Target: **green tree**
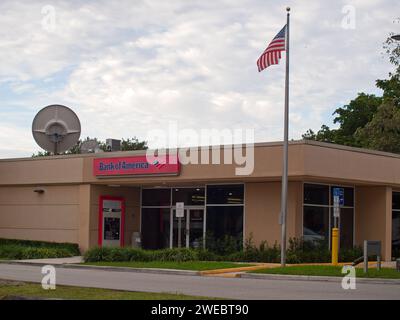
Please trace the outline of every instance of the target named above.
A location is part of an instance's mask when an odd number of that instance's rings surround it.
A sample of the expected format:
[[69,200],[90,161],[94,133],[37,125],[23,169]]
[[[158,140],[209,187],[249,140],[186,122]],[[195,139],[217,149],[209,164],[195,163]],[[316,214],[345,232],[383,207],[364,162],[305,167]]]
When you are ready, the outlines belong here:
[[[361,93],[348,104],[335,110],[333,123],[340,126],[336,129],[331,129],[326,125],[322,125],[320,130],[316,133],[310,129],[302,136],[305,139],[327,142],[351,146],[362,147],[393,152],[400,152],[397,141],[400,137],[400,131],[398,131],[396,121],[399,120],[397,113],[400,108],[400,43],[395,41],[389,36],[384,45],[384,49],[389,57],[389,61],[395,66],[395,71],[390,73],[388,79],[383,79],[376,80],[376,86],[384,91],[381,97],[376,96],[371,94]],[[395,137],[399,134],[399,138]]]
[[357,129],[355,136],[360,142],[362,147],[389,152],[400,153],[400,108],[396,106],[393,101],[387,101],[380,105],[372,120],[365,126]]
[[372,120],[373,116],[376,112],[378,107],[382,102],[382,98],[374,95],[369,95],[361,92],[356,99],[350,101],[350,103],[335,110],[336,111],[332,114],[337,116],[333,119],[334,124],[339,124],[339,129],[331,129],[326,125],[322,125],[320,130],[315,134],[310,128],[303,136],[303,139],[313,140],[333,143],[351,146],[361,146],[354,135],[358,128],[363,127],[370,121]]
[[122,138],[121,145],[121,150],[124,151],[143,150],[144,150],[148,149],[147,142],[148,141],[139,141],[138,138],[134,137],[135,138],[130,138],[126,139]]
[[[131,138],[126,139],[122,138],[121,143],[121,151],[144,150],[148,149],[147,141],[141,141],[136,137]],[[99,148],[105,152],[106,152],[106,143],[96,138],[88,137],[84,139],[79,139],[79,141],[70,149],[61,155],[77,154],[81,154],[81,147],[84,142],[91,140],[95,140],[99,144]],[[47,151],[40,151],[33,154],[32,157],[52,156],[52,154]]]

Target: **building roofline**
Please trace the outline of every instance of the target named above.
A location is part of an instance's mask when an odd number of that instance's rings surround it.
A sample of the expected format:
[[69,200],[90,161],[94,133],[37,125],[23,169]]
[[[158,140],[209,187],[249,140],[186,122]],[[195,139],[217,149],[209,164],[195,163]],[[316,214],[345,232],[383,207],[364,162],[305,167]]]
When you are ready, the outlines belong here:
[[301,144],[310,145],[322,147],[347,151],[359,153],[363,153],[368,154],[380,156],[396,158],[400,158],[400,154],[369,149],[357,147],[354,147],[342,145],[332,143],[316,141],[312,140],[304,140],[306,139],[297,141]]
[[[142,155],[146,153],[146,150],[136,150],[134,151],[128,151],[106,152],[99,153],[77,154],[50,156],[34,157],[10,158],[0,159],[0,162],[31,161],[65,159],[93,158],[100,157],[112,157],[136,155]],[[374,155],[395,158],[400,158],[400,154],[393,153],[374,150],[356,147],[347,146],[331,143],[303,139],[301,140],[293,140],[289,141],[289,145],[308,145],[326,148]],[[192,148],[209,149],[214,149],[223,147],[242,146],[246,144],[235,144],[237,145],[228,144],[226,145],[215,145],[192,147],[182,147],[178,149]],[[263,147],[268,147],[279,146],[284,143],[281,141],[273,141],[271,142],[262,142],[254,143],[254,148]],[[176,150],[174,149],[167,149],[167,151]]]

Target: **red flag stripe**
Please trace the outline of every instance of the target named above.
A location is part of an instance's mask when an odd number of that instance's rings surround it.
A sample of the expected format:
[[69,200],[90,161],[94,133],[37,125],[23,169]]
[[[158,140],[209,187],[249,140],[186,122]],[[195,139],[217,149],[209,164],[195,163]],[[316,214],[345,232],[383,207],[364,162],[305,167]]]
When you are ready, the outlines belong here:
[[275,37],[261,55],[257,61],[258,72],[260,72],[266,68],[271,65],[278,64],[281,57],[281,52],[286,50],[285,45],[286,25]]

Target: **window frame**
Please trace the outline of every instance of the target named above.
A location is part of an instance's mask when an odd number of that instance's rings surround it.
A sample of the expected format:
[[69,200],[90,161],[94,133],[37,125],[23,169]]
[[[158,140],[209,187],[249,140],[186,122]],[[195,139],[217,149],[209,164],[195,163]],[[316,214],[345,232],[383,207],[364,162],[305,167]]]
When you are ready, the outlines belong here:
[[[353,249],[355,245],[356,233],[356,186],[351,184],[329,183],[318,182],[312,181],[303,181],[301,193],[302,193],[302,206],[301,210],[302,214],[301,237],[305,236],[304,235],[304,206],[308,206],[327,207],[329,208],[329,233],[328,237],[329,237],[328,241],[329,249],[331,249],[331,239],[332,235],[331,233],[332,229],[331,218],[330,219],[331,210],[333,207],[333,202],[331,198],[331,188],[334,187],[353,188],[353,206],[341,206],[344,208],[353,209],[353,235],[352,244]],[[306,184],[324,185],[329,187],[329,205],[325,205],[311,204],[304,203],[304,188]],[[341,224],[341,220],[339,220],[339,225]],[[339,240],[339,249],[340,247],[340,238]]]
[[[139,231],[142,235],[142,209],[151,208],[169,208],[172,213],[172,209],[176,209],[176,205],[173,204],[173,189],[180,188],[178,189],[187,188],[204,188],[205,196],[205,200],[204,205],[185,205],[185,209],[204,209],[204,218],[205,232],[207,232],[206,228],[207,220],[207,206],[216,206],[235,207],[243,207],[243,233],[243,246],[245,243],[246,218],[246,182],[229,182],[223,183],[219,182],[217,183],[206,183],[202,185],[187,185],[183,186],[175,185],[166,186],[161,188],[157,187],[147,186],[143,187],[142,185],[140,188],[140,222]],[[208,204],[207,199],[207,187],[210,186],[218,186],[218,185],[222,186],[227,185],[243,185],[243,203],[239,204]],[[144,206],[142,202],[142,196],[143,190],[147,190],[150,189],[170,189],[170,206]]]

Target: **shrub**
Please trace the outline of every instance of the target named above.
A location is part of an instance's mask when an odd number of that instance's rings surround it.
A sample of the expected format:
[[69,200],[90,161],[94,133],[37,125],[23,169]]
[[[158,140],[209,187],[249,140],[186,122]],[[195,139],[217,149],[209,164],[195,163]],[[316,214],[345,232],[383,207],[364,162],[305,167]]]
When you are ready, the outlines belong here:
[[107,262],[128,261],[194,261],[199,260],[197,251],[192,249],[180,248],[168,249],[149,251],[141,249],[125,247],[126,248],[112,247],[95,247],[87,251],[84,256],[84,260],[88,262],[109,261]]
[[205,249],[197,249],[197,257],[199,261],[218,261],[222,259],[222,257],[213,252],[210,251]]
[[93,262],[104,261],[104,249],[108,249],[104,247],[93,247],[85,252],[84,256],[84,260],[87,262]]
[[55,258],[72,257],[70,251],[64,248],[54,248],[28,247],[7,245],[5,246],[0,246],[0,257],[3,259],[21,260],[22,259],[36,259],[51,258]]
[[[242,249],[233,251],[233,246],[223,250],[219,244],[211,247],[217,250],[217,252],[207,249],[195,249],[179,248],[156,250],[146,250],[134,248],[112,248],[108,247],[98,248],[92,248],[86,252],[84,258],[86,262],[107,261],[173,261],[177,262],[190,261],[218,261],[251,262],[280,263],[280,246],[275,242],[273,246],[269,246],[266,241],[261,242],[259,246],[256,246],[253,241],[252,235],[246,240]],[[301,238],[290,238],[287,250],[287,263],[293,264],[298,263],[331,262],[331,253],[325,242],[313,242],[305,241]],[[340,250],[339,261],[351,262],[363,254],[360,247],[349,249]],[[238,242],[227,238],[227,243],[237,245]],[[217,253],[223,251],[225,251],[225,254]]]
[[0,247],[4,246],[5,245],[9,245],[26,247],[45,248],[60,248],[64,249],[68,251],[73,255],[79,255],[80,253],[78,244],[72,243],[62,243],[50,242],[29,240],[25,240],[7,239],[0,238]]
[[69,257],[74,256],[80,254],[78,245],[69,243],[56,243],[37,241],[22,240],[6,239],[0,239],[0,259],[11,259],[15,260],[24,259],[56,258]]
[[197,251],[193,249],[181,248],[175,248],[171,249],[166,249],[153,252],[155,253],[156,260],[163,261],[175,261],[179,262],[188,261],[194,261],[198,260]]
[[239,251],[243,249],[243,238],[241,233],[236,238],[230,235],[226,235],[221,238],[215,238],[211,232],[206,234],[206,249],[216,254],[224,256],[232,254]]
[[353,261],[358,258],[362,256],[363,256],[363,250],[361,246],[360,246],[349,249],[344,249],[340,250],[339,255],[339,261],[344,262],[349,262]]
[[[325,262],[331,262],[331,251],[329,250],[327,241],[307,241],[302,238],[289,238],[289,244],[287,252],[287,263],[302,263]],[[339,254],[339,262],[350,262],[363,255],[362,247],[355,247],[353,248],[340,249]]]

